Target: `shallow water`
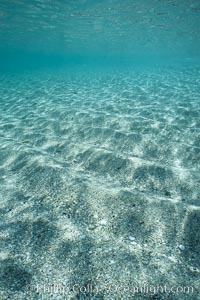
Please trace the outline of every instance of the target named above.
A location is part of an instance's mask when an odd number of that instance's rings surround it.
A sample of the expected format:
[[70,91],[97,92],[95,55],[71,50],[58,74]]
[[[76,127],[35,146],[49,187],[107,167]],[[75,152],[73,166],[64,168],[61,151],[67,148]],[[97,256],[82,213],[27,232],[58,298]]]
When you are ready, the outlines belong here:
[[[145,274],[145,283],[149,285],[165,284],[170,286],[189,285],[194,286],[193,275],[198,277],[199,267],[199,231],[200,155],[199,132],[200,108],[198,104],[199,78],[199,70],[165,71],[156,72],[106,73],[53,74],[31,74],[1,78],[0,164],[1,184],[1,240],[2,286],[6,294],[25,299],[27,284],[31,284],[30,299],[40,299],[42,295],[48,299],[50,293],[41,289],[38,297],[36,285],[64,284],[72,288],[74,284],[85,286],[89,279],[92,284],[104,290],[101,299],[110,299],[110,293],[106,285],[142,286]],[[77,299],[81,299],[83,293],[76,289],[74,293],[65,290],[65,294],[69,297],[77,294]],[[178,247],[183,243],[187,250],[182,254]],[[53,292],[53,299],[57,299],[59,293]],[[95,292],[90,292],[87,297],[92,297]],[[134,237],[132,243],[129,239],[130,235]],[[127,297],[132,295],[129,289]],[[198,282],[194,288],[198,288]]]
[[199,52],[199,1],[167,1],[163,3],[151,0],[145,1],[67,1],[44,2],[1,1],[0,25],[1,54],[0,86],[0,299],[122,299],[199,299],[200,249],[200,103],[199,99],[200,81]]

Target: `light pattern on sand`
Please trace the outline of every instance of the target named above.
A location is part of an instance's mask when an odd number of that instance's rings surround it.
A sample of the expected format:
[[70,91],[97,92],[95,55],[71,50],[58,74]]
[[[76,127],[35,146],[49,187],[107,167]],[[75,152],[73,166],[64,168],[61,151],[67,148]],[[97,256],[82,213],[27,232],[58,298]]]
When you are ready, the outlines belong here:
[[[84,285],[91,283],[103,288],[106,284],[135,285],[191,285],[197,289],[200,266],[199,256],[200,244],[199,224],[200,220],[200,137],[199,70],[188,70],[179,71],[147,72],[117,73],[113,74],[89,73],[21,75],[10,77],[2,76],[0,83],[0,203],[1,224],[0,238],[1,285],[5,291],[5,298],[15,290],[15,299],[25,299],[24,290],[27,284],[65,284],[71,287],[75,282]],[[107,290],[94,299],[114,299]],[[179,244],[184,244],[186,250],[182,254],[179,248]],[[34,289],[31,293],[31,299],[38,299]],[[71,290],[71,295],[81,300],[81,294],[74,295]],[[177,299],[173,294],[167,299]],[[44,295],[44,299],[49,299],[49,295]],[[57,294],[51,299],[59,299]],[[138,299],[143,299],[143,295],[138,295]]]

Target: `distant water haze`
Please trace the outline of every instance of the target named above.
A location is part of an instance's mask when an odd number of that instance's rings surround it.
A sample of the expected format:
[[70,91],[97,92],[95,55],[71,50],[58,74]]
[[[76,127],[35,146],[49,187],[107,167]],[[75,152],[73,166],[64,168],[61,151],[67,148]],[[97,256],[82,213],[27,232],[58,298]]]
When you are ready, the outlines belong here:
[[86,64],[99,65],[130,65],[137,66],[166,64],[167,63],[175,64],[180,62],[197,64],[199,60],[200,38],[200,4],[198,0],[181,1],[137,0],[133,1],[129,0],[119,1],[115,0],[103,1],[90,1],[84,0],[74,1],[11,1],[1,0],[0,5],[0,58],[1,68],[4,69],[12,67],[16,69],[25,68],[39,68],[45,66],[69,66],[69,64],[82,65]]

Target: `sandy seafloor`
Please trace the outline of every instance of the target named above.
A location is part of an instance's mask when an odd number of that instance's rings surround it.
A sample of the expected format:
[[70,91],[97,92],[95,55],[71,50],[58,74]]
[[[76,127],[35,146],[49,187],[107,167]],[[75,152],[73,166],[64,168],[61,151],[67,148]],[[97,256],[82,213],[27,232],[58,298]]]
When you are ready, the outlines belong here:
[[[0,294],[0,299],[186,299],[200,299],[200,101],[199,97],[200,83],[200,70],[191,68],[181,70],[145,71],[106,73],[96,72],[84,73],[50,72],[15,75],[2,75],[0,82]],[[166,288],[192,286],[193,293],[174,293],[134,292],[134,287],[144,287],[168,286]],[[56,291],[56,286],[62,288],[62,293]]]

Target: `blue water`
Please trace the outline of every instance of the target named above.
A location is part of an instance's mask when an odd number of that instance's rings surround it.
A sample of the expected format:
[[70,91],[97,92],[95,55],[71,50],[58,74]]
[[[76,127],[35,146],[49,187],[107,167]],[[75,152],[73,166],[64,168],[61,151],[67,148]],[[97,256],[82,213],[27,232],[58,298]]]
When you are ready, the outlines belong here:
[[119,299],[164,299],[168,300],[187,299],[200,299],[200,235],[199,231],[200,215],[200,2],[196,0],[179,1],[141,0],[110,0],[46,1],[0,0],[0,299],[100,299],[104,300]]
[[128,0],[122,1],[113,0],[107,1],[89,1],[85,0],[75,1],[8,1],[2,0],[0,4],[0,23],[1,29],[0,34],[1,70],[8,70],[13,69],[18,70],[31,68],[36,69],[42,67],[66,67],[73,64],[78,66],[91,64],[98,65],[130,65],[134,67],[138,65],[149,65],[185,63],[190,64],[199,62],[200,36],[199,30],[200,26],[199,9],[199,0],[180,1],[138,0],[132,1]]

